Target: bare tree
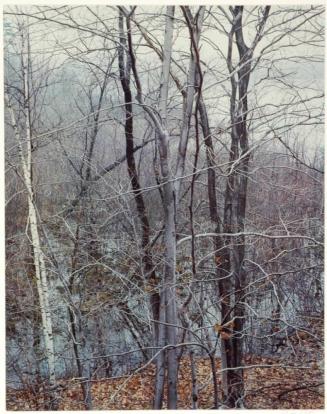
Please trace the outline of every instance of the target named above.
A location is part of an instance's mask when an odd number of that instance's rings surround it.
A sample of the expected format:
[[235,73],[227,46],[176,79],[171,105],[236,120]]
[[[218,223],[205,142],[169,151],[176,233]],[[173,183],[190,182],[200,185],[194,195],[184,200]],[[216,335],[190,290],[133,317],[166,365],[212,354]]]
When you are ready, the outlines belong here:
[[[323,292],[323,86],[323,6],[152,6],[49,6],[5,7],[6,235],[8,408],[69,408],[79,409],[151,408],[256,408],[265,400],[267,407],[317,406],[320,396],[322,348]],[[280,383],[274,390],[266,386],[260,366]],[[295,384],[282,384],[281,369],[289,371]],[[153,394],[141,391],[153,381]],[[311,395],[317,389],[316,399],[307,400],[300,394]],[[299,384],[301,371],[306,384]],[[21,394],[13,386],[25,388]]]
[[56,394],[55,355],[51,310],[49,300],[49,295],[48,274],[45,263],[46,259],[42,247],[41,237],[39,227],[40,221],[36,204],[33,177],[33,152],[34,138],[31,124],[32,112],[32,90],[30,84],[32,75],[31,71],[30,48],[28,27],[28,23],[20,22],[19,27],[21,42],[21,72],[22,80],[23,108],[19,108],[20,112],[22,109],[25,122],[24,129],[20,130],[18,125],[14,107],[9,95],[10,89],[6,91],[6,103],[9,111],[11,126],[14,132],[15,137],[20,160],[20,165],[22,172],[22,178],[27,192],[28,210],[28,225],[30,233],[30,242],[32,246],[36,282],[42,320],[42,334],[44,342],[45,352],[45,356],[48,367],[48,374],[50,395],[49,406],[50,409],[56,409],[58,403]]

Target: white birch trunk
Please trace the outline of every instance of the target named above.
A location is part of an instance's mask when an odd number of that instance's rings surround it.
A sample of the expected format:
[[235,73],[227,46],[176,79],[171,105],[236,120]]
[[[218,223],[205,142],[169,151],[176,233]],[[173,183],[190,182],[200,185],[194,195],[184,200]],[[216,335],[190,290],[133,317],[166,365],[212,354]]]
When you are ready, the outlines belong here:
[[[44,342],[46,362],[47,360],[50,389],[55,387],[56,380],[55,375],[55,360],[51,313],[49,302],[49,290],[44,255],[42,251],[40,237],[38,227],[38,219],[33,188],[32,163],[32,136],[30,120],[28,68],[29,58],[29,51],[28,38],[24,39],[24,33],[22,33],[22,67],[24,83],[24,109],[26,120],[25,152],[23,146],[24,139],[21,139],[16,122],[14,110],[7,96],[6,95],[7,104],[10,114],[12,127],[13,127],[18,146],[19,155],[22,167],[24,183],[26,187],[28,199],[28,217],[34,261],[36,282],[42,321],[41,329]],[[50,405],[54,408],[54,404]],[[50,396],[53,398],[54,394]]]

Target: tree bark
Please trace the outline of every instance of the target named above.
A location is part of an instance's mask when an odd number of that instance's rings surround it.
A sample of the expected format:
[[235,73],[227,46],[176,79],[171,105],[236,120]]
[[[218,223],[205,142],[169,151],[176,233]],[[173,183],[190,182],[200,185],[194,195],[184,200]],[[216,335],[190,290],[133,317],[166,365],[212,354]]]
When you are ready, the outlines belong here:
[[[257,27],[257,33],[251,47],[246,46],[243,36],[243,6],[237,6],[232,9],[233,18],[232,27],[229,37],[227,63],[230,74],[231,86],[230,111],[231,123],[231,141],[229,158],[230,168],[226,184],[223,227],[224,233],[244,232],[245,225],[248,175],[250,157],[249,152],[247,123],[248,103],[247,98],[249,81],[252,68],[253,50],[262,37],[262,31],[269,14],[270,6],[265,7],[262,18]],[[225,247],[222,257],[222,268],[229,277],[222,281],[220,293],[223,324],[233,319],[233,326],[226,335],[221,338],[223,356],[222,357],[222,366],[225,370],[223,374],[223,380],[225,404],[230,407],[243,407],[243,400],[244,392],[242,363],[244,318],[245,312],[243,297],[246,284],[246,275],[244,267],[245,247],[245,236],[241,235],[235,242],[235,246],[227,247],[229,240],[225,240]],[[238,68],[235,73],[232,63],[232,50],[234,35],[239,55]],[[240,158],[237,168],[233,164]]]
[[[119,13],[119,22],[120,44],[118,48],[119,71],[121,83],[124,95],[125,111],[125,131],[127,168],[134,195],[138,216],[141,223],[142,233],[142,238],[141,245],[143,253],[143,258],[142,258],[146,281],[154,285],[157,281],[152,260],[150,248],[150,227],[148,218],[137,171],[134,153],[135,153],[133,125],[133,116],[132,95],[130,86],[131,56],[127,54],[127,61],[125,64],[125,55],[124,51],[127,45],[126,38],[124,35],[124,13],[120,8]],[[159,330],[158,323],[159,317],[160,295],[156,291],[150,295],[150,302],[154,324],[154,343],[158,343]],[[127,36],[131,38],[130,27],[130,15],[126,16]]]
[[16,137],[23,174],[24,183],[27,191],[28,203],[28,216],[34,262],[36,282],[41,313],[42,325],[42,333],[45,349],[45,356],[48,367],[49,393],[49,399],[48,408],[54,410],[58,408],[58,401],[56,391],[55,361],[54,340],[53,336],[51,312],[49,300],[49,294],[48,277],[38,227],[38,218],[33,185],[32,162],[32,138],[31,124],[29,80],[29,72],[28,74],[30,54],[28,33],[24,33],[24,29],[21,29],[22,53],[22,70],[24,85],[24,96],[25,138],[26,145],[24,151],[22,142],[25,141],[21,138],[16,122],[14,110],[11,104],[8,96],[6,96],[7,105],[10,113],[12,126]]

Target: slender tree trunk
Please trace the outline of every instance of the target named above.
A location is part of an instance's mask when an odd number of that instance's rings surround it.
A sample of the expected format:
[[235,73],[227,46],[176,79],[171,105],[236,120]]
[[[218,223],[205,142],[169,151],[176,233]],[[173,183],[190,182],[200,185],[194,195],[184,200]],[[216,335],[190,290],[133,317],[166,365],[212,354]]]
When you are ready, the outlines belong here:
[[70,297],[69,296],[70,302],[68,309],[68,313],[73,344],[73,350],[77,367],[79,379],[81,377],[81,386],[85,408],[87,410],[92,410],[93,406],[92,407],[91,379],[91,375],[88,358],[84,359],[83,355],[89,354],[85,351],[86,341],[84,334],[83,336],[82,316],[80,310],[75,305],[72,300],[74,292],[75,280],[75,275],[78,269],[77,257],[79,252],[78,249],[80,241],[80,224],[78,224],[76,229],[74,250],[72,258],[71,273],[68,286]]
[[[176,262],[176,240],[175,217],[175,200],[173,186],[171,182],[166,184],[164,188],[165,210],[165,232],[164,236],[165,250],[165,293],[167,332],[167,338],[168,344],[174,347],[177,343],[177,320],[176,297],[176,293],[175,289],[176,283],[176,274],[175,270]],[[176,348],[172,348],[167,351],[167,358],[168,364],[167,368],[168,392],[168,409],[177,409],[177,377],[178,373],[177,354]]]
[[[215,228],[215,233],[218,234],[221,232],[221,221],[218,210],[216,188],[216,177],[214,168],[215,162],[215,156],[211,133],[208,117],[205,105],[201,97],[199,104],[199,109],[204,140],[206,147],[206,156],[208,168],[207,173],[208,190],[209,210],[211,222]],[[226,277],[226,263],[224,263],[227,259],[223,255],[223,240],[219,237],[214,237],[214,243],[215,253],[214,257],[219,295],[222,300],[220,308],[221,320],[225,321],[229,313],[228,298],[226,286],[227,282],[223,279]],[[227,356],[232,353],[230,340],[221,339],[221,353],[222,369],[225,370],[228,366]],[[223,371],[223,378],[222,382],[224,393],[228,395],[228,371]]]
[[49,292],[48,279],[44,256],[42,249],[38,226],[38,219],[33,186],[32,163],[32,145],[33,139],[31,130],[30,109],[29,74],[28,75],[30,54],[28,32],[26,36],[22,29],[21,37],[22,41],[22,68],[24,84],[24,106],[26,143],[24,152],[21,138],[17,126],[13,107],[11,106],[8,96],[6,100],[11,117],[11,121],[17,141],[19,154],[22,166],[24,183],[26,187],[28,199],[28,216],[34,262],[36,282],[40,306],[42,323],[42,333],[45,349],[45,355],[48,367],[49,391],[49,401],[48,408],[53,410],[57,409],[58,403],[55,389],[56,387],[55,364],[54,339],[53,337],[51,311],[49,301]]
[[[178,194],[180,186],[178,179],[175,187],[172,181],[171,170],[171,158],[169,150],[169,135],[166,125],[166,121],[168,89],[172,44],[173,24],[174,6],[167,6],[166,25],[162,69],[162,76],[160,92],[160,118],[147,106],[143,104],[141,83],[137,72],[130,32],[128,32],[128,44],[131,61],[131,65],[136,84],[137,92],[136,98],[154,123],[157,133],[158,145],[160,160],[164,215],[164,242],[165,250],[164,257],[165,263],[164,268],[163,289],[165,297],[166,311],[165,319],[168,345],[172,345],[167,351],[168,408],[173,409],[177,408],[177,387],[178,365],[176,346],[177,342],[177,316],[175,287],[176,283],[176,275],[175,271],[176,261],[176,213]],[[191,115],[194,95],[195,65],[193,56],[190,64],[189,79],[193,82],[188,82],[188,90],[186,102],[186,107],[178,154],[176,172],[178,176],[183,173],[187,146],[189,125]],[[197,39],[200,32],[205,8],[200,7],[196,21],[197,31]],[[160,390],[157,389],[155,401],[160,402]]]
[[78,334],[79,328],[75,325],[77,325],[75,319],[79,319],[69,307],[69,312],[70,324],[72,332],[71,331],[73,342],[73,349],[78,371],[78,375],[81,381],[81,385],[85,407],[86,410],[92,410],[93,407],[92,402],[91,386],[90,379],[90,375],[89,368],[85,371],[85,365],[89,365],[89,362],[83,360],[83,346],[82,342],[83,340]]
[[[153,286],[157,285],[157,280],[153,265],[150,247],[150,227],[143,196],[136,167],[135,156],[133,116],[132,95],[130,85],[131,57],[128,53],[125,64],[125,50],[127,45],[126,38],[124,34],[124,14],[120,8],[119,15],[119,22],[120,44],[118,51],[118,55],[120,79],[124,95],[125,111],[125,131],[127,168],[134,195],[138,216],[141,222],[142,234],[142,239],[141,243],[143,254],[142,258],[146,281]],[[157,344],[159,332],[158,324],[159,316],[160,296],[158,292],[154,291],[150,296],[150,302],[154,324],[153,328],[154,334],[154,343]],[[131,36],[130,29],[130,16],[126,16],[127,35]]]
[[[257,27],[257,32],[251,47],[246,46],[243,36],[243,6],[237,6],[232,9],[233,18],[232,27],[229,38],[227,61],[231,83],[230,113],[231,121],[231,142],[229,159],[231,167],[226,184],[223,227],[224,233],[244,232],[245,226],[248,174],[250,157],[249,152],[247,123],[248,103],[247,98],[249,81],[252,68],[253,50],[262,37],[262,31],[269,14],[270,6],[265,7],[262,17]],[[245,312],[243,297],[246,284],[246,273],[244,268],[245,246],[245,237],[241,236],[233,242],[233,246],[228,247],[230,240],[226,239],[222,257],[222,267],[225,272],[225,280],[220,283],[221,288],[220,293],[223,324],[233,319],[233,324],[230,328],[227,335],[223,335],[221,339],[223,353],[222,360],[223,368],[227,369],[223,372],[223,383],[225,398],[224,403],[230,407],[243,407],[243,401],[244,391],[242,361],[243,343],[243,333]],[[234,36],[235,36],[239,57],[239,65],[235,74],[232,62],[232,49]],[[234,165],[237,160],[238,166]]]
[[[185,167],[185,162],[188,142],[190,125],[192,115],[196,81],[197,65],[196,53],[198,53],[198,50],[205,9],[204,5],[199,7],[197,14],[194,19],[188,6],[182,7],[182,8],[183,13],[189,28],[191,39],[191,55],[188,72],[187,81],[187,90],[186,94],[181,132],[179,143],[175,177],[178,178],[183,176]],[[181,184],[182,179],[178,179],[175,181],[176,209],[178,204]]]
[[[161,351],[156,360],[156,370],[155,387],[153,407],[155,409],[161,409],[162,407],[164,395],[164,388],[166,368],[165,366],[166,362],[165,359],[166,355],[165,351]],[[162,349],[166,344],[166,327],[165,323],[166,319],[166,310],[165,295],[164,290],[160,296],[159,326],[157,346]]]
[[[160,93],[160,114],[161,118],[160,125],[156,122],[156,135],[158,148],[160,156],[161,180],[163,184],[162,197],[163,195],[164,221],[164,242],[165,250],[164,257],[165,263],[164,268],[163,287],[161,295],[159,318],[160,322],[158,340],[158,346],[163,347],[166,343],[175,346],[177,341],[177,319],[175,286],[176,282],[175,275],[176,254],[175,203],[174,187],[171,181],[169,145],[169,137],[166,128],[168,89],[169,76],[172,46],[172,40],[174,20],[174,6],[167,6],[166,23]],[[177,385],[178,365],[176,348],[171,348],[167,352],[168,408],[177,408]],[[162,351],[157,359],[157,365],[154,404],[155,409],[162,409],[165,374],[165,353]]]

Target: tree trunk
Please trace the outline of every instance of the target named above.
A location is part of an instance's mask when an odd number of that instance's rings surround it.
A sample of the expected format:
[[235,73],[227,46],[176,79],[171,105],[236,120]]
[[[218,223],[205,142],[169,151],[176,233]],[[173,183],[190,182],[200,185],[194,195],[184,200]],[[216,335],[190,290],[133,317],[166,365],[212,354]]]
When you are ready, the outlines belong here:
[[[162,409],[164,394],[165,373],[166,371],[165,366],[166,362],[165,359],[166,355],[165,351],[161,351],[156,360],[156,371],[155,386],[153,406],[154,409]],[[165,323],[166,317],[166,310],[165,295],[164,291],[160,294],[161,303],[160,301],[159,323],[158,338],[157,345],[161,350],[166,344],[166,327]]]
[[[244,232],[245,224],[249,159],[250,160],[248,140],[247,121],[248,104],[247,99],[249,81],[252,68],[253,51],[262,36],[262,30],[269,14],[269,6],[265,7],[262,18],[257,27],[257,33],[250,49],[244,42],[242,17],[243,13],[243,6],[237,6],[232,9],[233,18],[232,27],[229,37],[227,64],[230,73],[231,87],[230,109],[231,125],[230,168],[226,184],[223,228],[225,233]],[[226,246],[231,242],[227,238],[225,242],[226,247],[222,256],[222,268],[229,277],[222,281],[220,291],[222,315],[222,324],[233,319],[233,325],[229,332],[221,338],[223,356],[222,361],[224,370],[223,375],[223,382],[225,398],[224,403],[230,407],[243,407],[243,401],[244,391],[242,361],[243,343],[243,334],[245,310],[243,300],[246,284],[246,275],[244,267],[245,247],[245,236],[241,235],[237,240],[233,240],[231,248]],[[235,74],[232,62],[232,48],[235,35],[239,58],[239,65]],[[234,165],[238,161],[238,166]]]
[[25,140],[26,144],[25,155],[22,143],[24,141],[20,136],[16,122],[14,110],[10,103],[9,98],[6,99],[11,118],[12,125],[18,145],[18,149],[22,167],[24,183],[26,187],[28,199],[28,216],[34,262],[36,282],[40,306],[42,322],[42,333],[45,349],[45,356],[48,367],[49,391],[49,400],[48,408],[53,410],[57,409],[58,404],[56,392],[55,360],[54,343],[52,328],[52,324],[51,311],[49,301],[49,292],[48,279],[43,252],[41,246],[41,242],[38,227],[38,219],[33,186],[32,165],[32,136],[30,120],[30,105],[29,76],[28,72],[30,55],[28,34],[21,32],[22,45],[22,68],[24,84],[24,108],[26,135]]
[[[125,58],[124,51],[126,48],[126,38],[124,35],[124,14],[120,8],[119,15],[119,22],[120,44],[118,48],[119,71],[121,83],[124,95],[125,111],[125,126],[126,152],[127,168],[134,195],[138,216],[141,223],[142,233],[142,239],[141,243],[143,254],[142,262],[145,275],[146,283],[151,283],[152,287],[157,281],[154,269],[150,248],[150,227],[145,205],[137,172],[135,158],[134,154],[135,150],[134,144],[132,95],[130,85],[131,60],[131,56],[127,54],[127,61],[125,64]],[[150,296],[150,302],[153,320],[154,343],[157,344],[159,332],[158,323],[159,316],[160,296],[158,292],[153,292]],[[130,31],[130,16],[126,16],[126,20],[128,36],[131,36]]]

